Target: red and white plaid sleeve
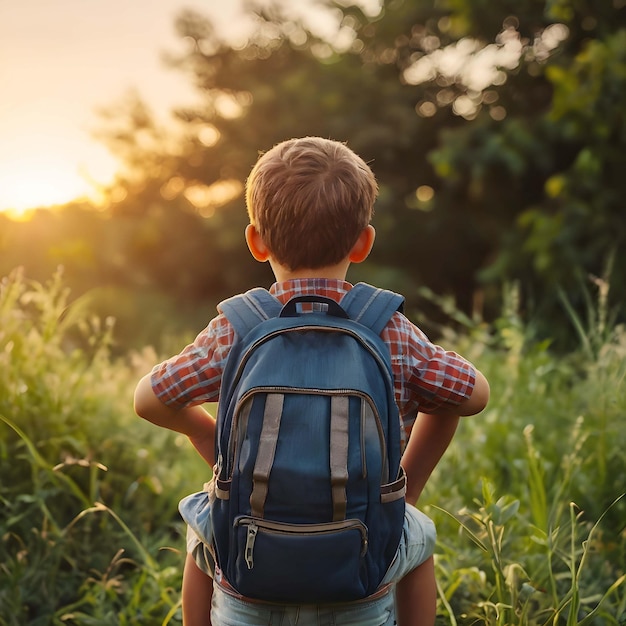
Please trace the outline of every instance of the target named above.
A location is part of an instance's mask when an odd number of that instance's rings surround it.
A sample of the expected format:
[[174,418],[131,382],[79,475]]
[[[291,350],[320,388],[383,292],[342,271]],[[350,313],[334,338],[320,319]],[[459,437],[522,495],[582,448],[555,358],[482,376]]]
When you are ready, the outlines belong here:
[[188,345],[178,354],[166,360],[154,367],[151,373],[151,382],[154,393],[164,404],[176,409],[218,400],[221,380],[225,362],[233,342],[234,330],[224,315],[218,315],[196,338],[193,343]]
[[424,333],[409,321],[404,315],[395,314],[382,334],[383,339],[389,344],[391,352],[396,396],[406,431],[409,432],[419,411],[436,413],[440,409],[457,406],[471,395],[474,387],[476,374],[473,365],[454,352],[445,350],[441,347],[430,342]]

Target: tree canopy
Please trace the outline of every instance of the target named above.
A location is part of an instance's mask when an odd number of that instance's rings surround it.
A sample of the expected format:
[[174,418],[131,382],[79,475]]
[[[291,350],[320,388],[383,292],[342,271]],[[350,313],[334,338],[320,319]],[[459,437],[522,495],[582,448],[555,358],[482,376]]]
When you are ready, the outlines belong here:
[[[370,261],[353,269],[352,278],[377,282],[406,293],[410,311],[422,306],[420,287],[455,296],[462,310],[493,316],[500,310],[502,285],[518,283],[525,313],[541,321],[538,332],[558,339],[564,332],[562,299],[582,314],[598,284],[614,305],[626,299],[626,226],[622,198],[626,197],[624,112],[626,108],[626,2],[616,0],[599,3],[586,0],[503,1],[471,0],[386,0],[375,16],[347,1],[324,0],[318,4],[327,9],[329,28],[320,33],[281,2],[245,4],[253,25],[246,38],[228,39],[218,32],[209,17],[188,11],[180,14],[175,25],[187,50],[169,59],[198,88],[198,103],[175,112],[177,133],[158,126],[145,103],[135,98],[110,109],[99,134],[124,164],[105,212],[80,219],[96,224],[68,237],[69,226],[58,227],[59,243],[45,228],[42,264],[53,257],[83,275],[82,284],[112,285],[129,290],[155,290],[184,307],[217,301],[235,291],[272,281],[266,267],[254,263],[246,252],[242,234],[246,221],[242,186],[259,152],[291,136],[320,135],[344,141],[371,164],[381,187],[374,220],[378,240]],[[39,215],[28,226],[35,229],[44,221],[76,219],[77,207],[55,217]]]

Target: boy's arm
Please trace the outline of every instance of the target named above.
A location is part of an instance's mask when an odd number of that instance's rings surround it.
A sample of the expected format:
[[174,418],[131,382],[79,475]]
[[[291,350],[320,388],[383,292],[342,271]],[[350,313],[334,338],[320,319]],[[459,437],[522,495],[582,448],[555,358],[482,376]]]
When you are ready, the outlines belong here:
[[428,479],[453,438],[459,422],[459,416],[454,416],[430,414],[420,412],[413,426],[401,463],[407,475],[407,482],[406,501],[411,504],[416,504]]
[[215,419],[200,405],[177,410],[169,407],[159,400],[152,389],[151,378],[149,373],[139,381],[134,394],[134,408],[137,415],[158,426],[184,434],[188,437],[192,444],[209,465],[213,466],[215,462]]
[[487,404],[489,397],[489,386],[485,377],[477,369],[475,384],[471,396],[458,406],[453,409],[435,414],[419,413],[410,435],[407,445],[402,458],[402,464],[407,476],[407,486],[406,501],[412,504],[417,502],[428,479],[449,445],[456,431],[461,416],[473,415],[483,410]]

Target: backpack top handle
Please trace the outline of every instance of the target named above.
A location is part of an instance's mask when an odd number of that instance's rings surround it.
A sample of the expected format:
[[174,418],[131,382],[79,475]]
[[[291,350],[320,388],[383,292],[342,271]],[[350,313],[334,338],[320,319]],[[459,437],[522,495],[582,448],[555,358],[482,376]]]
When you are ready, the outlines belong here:
[[322,306],[313,308],[312,312],[316,312],[325,313],[332,316],[345,319],[350,319],[345,310],[335,300],[323,296],[313,295],[303,295],[291,298],[283,307],[280,313],[280,317],[297,317],[303,312],[299,306],[302,303],[320,304]]

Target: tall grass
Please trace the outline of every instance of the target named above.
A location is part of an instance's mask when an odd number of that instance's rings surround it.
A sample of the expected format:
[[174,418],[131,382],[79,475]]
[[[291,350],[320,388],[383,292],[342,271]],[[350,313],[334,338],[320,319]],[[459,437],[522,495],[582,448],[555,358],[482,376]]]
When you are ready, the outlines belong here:
[[[490,380],[493,397],[484,414],[463,419],[457,436],[429,484],[423,504],[438,523],[440,552],[437,556],[442,624],[537,625],[546,624],[626,624],[626,589],[624,574],[626,567],[626,430],[623,422],[626,411],[626,333],[623,326],[603,326],[603,341],[598,341],[596,321],[603,318],[602,311],[587,316],[595,324],[579,350],[559,358],[550,353],[549,343],[533,340],[533,328],[523,324],[518,314],[515,288],[508,291],[501,319],[492,327],[465,319],[465,333],[446,338],[481,365]],[[598,309],[606,303],[606,290],[598,295]],[[582,330],[580,319],[563,319]]]
[[204,480],[205,469],[185,447],[187,442],[143,423],[132,415],[132,386],[156,358],[153,354],[133,354],[123,361],[112,360],[110,349],[114,331],[112,320],[99,321],[70,303],[60,272],[44,285],[29,281],[18,271],[1,281],[0,294],[0,625],[22,626],[26,624],[118,624],[180,622],[177,611],[180,582],[181,528],[174,501],[191,489],[185,478],[197,471],[197,484]]
[[[179,593],[184,544],[182,524],[175,509],[179,498],[205,481],[207,469],[184,439],[153,427],[134,417],[130,401],[135,382],[158,358],[150,349],[119,359],[113,356],[114,322],[97,320],[70,299],[59,273],[46,284],[33,283],[17,272],[1,281],[0,293],[0,625],[181,624]],[[463,334],[449,334],[441,340],[478,363],[492,383],[492,403],[482,415],[463,419],[458,435],[431,480],[420,505],[436,520],[439,536],[436,560],[439,590],[439,624],[463,625],[618,624],[626,623],[626,588],[624,577],[626,546],[624,485],[626,433],[622,423],[625,412],[626,333],[623,328],[604,326],[602,339],[558,359],[550,353],[549,345],[532,340],[532,329],[519,318],[513,289],[498,323],[492,326],[454,314],[465,327]]]

